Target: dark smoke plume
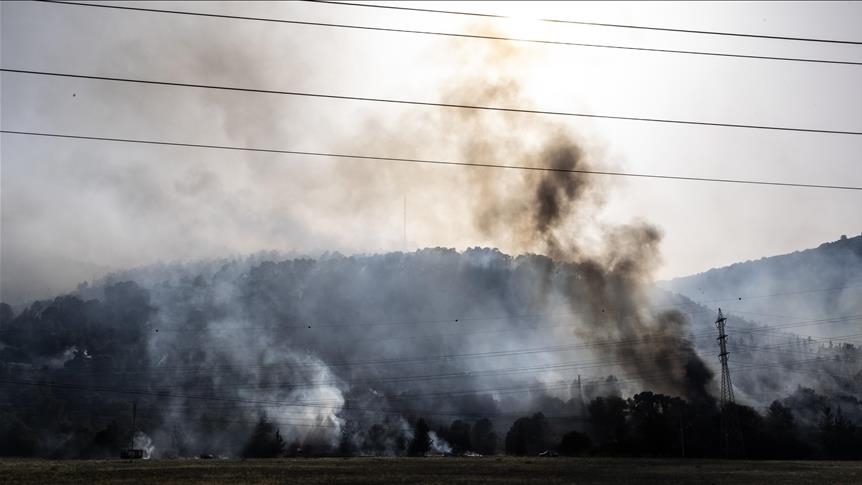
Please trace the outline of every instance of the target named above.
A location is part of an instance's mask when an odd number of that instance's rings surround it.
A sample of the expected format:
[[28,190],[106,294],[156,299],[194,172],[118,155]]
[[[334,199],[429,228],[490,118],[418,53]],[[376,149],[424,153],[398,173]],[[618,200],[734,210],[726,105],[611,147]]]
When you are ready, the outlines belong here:
[[[599,360],[602,376],[619,372],[630,388],[644,388],[707,402],[712,375],[687,340],[688,323],[681,313],[653,311],[647,294],[659,259],[660,230],[643,222],[607,225],[599,217],[610,188],[601,177],[578,173],[356,164],[334,169],[327,191],[359,218],[387,196],[401,193],[418,181],[437,192],[417,192],[434,232],[462,232],[517,256],[490,249],[437,249],[369,256],[328,255],[315,259],[252,259],[145,268],[116,275],[63,300],[35,304],[3,326],[4,374],[19,379],[58,378],[82,388],[93,386],[139,392],[141,411],[159,456],[213,453],[236,456],[244,446],[243,431],[266,419],[279,424],[288,450],[345,450],[351,453],[398,454],[411,441],[413,425],[421,416],[434,427],[456,417],[475,420],[491,416],[500,433],[523,412],[556,406],[561,414],[575,414],[567,390],[583,364]],[[594,141],[577,138],[570,127],[532,115],[448,109],[406,114],[394,128],[372,119],[346,145],[344,152],[447,159],[576,170],[606,167]],[[526,60],[520,51],[491,42],[469,56],[484,60],[479,67],[451,83],[441,97],[447,103],[528,106],[511,71]],[[128,401],[99,399],[73,393],[78,407],[114,417],[125,411]],[[64,456],[87,455],[75,432],[43,438],[44,447]],[[566,353],[520,351],[586,340],[616,342]],[[16,407],[36,398],[32,392],[15,394]],[[216,403],[195,398],[216,396]]]
[[[468,196],[469,216],[480,236],[510,251],[540,253],[554,259],[541,281],[550,286],[566,266],[564,301],[574,315],[571,331],[581,339],[639,341],[628,345],[608,346],[605,353],[634,379],[651,389],[709,402],[712,373],[697,354],[688,338],[689,324],[684,314],[675,311],[657,312],[651,309],[647,294],[660,259],[658,247],[661,237],[659,229],[645,222],[609,225],[600,222],[599,214],[611,188],[596,174],[475,169],[466,171]],[[424,116],[408,115],[392,133],[376,129],[368,135],[376,144],[406,150],[419,157],[429,149],[421,141],[431,144],[436,136],[446,141],[457,160],[572,170],[609,169],[598,157],[602,149],[587,144],[573,133],[573,129],[548,118],[529,115],[468,110],[446,110]],[[484,55],[480,77],[470,73],[452,82],[442,97],[445,103],[496,106],[529,106],[517,82],[515,71],[525,60],[525,53],[510,46],[491,44],[465,54],[465,58]],[[551,286],[540,288],[538,298],[550,298]],[[456,43],[454,52],[463,52],[463,47]],[[416,145],[405,145],[405,140],[415,140]]]

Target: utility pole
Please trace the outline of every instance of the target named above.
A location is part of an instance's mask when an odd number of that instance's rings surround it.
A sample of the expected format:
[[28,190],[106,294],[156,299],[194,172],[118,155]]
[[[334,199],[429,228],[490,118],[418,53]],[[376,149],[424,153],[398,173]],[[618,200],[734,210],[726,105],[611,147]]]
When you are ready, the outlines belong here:
[[715,324],[719,332],[718,340],[720,351],[719,355],[721,366],[721,380],[720,403],[721,419],[720,419],[722,452],[725,457],[729,457],[735,445],[738,454],[743,454],[743,445],[741,429],[739,423],[728,362],[726,323],[727,319],[719,308]]
[[121,450],[121,459],[139,459],[144,458],[144,450],[135,448],[135,441],[134,441],[136,429],[136,401],[132,401],[132,426],[130,435],[129,448]]
[[131,449],[135,448],[134,443],[134,439],[136,427],[136,401],[132,401],[132,424],[130,440],[130,444],[129,448]]

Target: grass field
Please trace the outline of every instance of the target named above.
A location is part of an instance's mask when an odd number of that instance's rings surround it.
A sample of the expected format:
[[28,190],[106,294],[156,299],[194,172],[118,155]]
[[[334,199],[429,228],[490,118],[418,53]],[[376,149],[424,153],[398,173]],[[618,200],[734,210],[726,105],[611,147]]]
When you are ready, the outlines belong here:
[[69,461],[21,460],[0,460],[0,483],[49,485],[58,484],[186,484],[190,483],[213,484],[268,484],[285,483],[322,484],[326,483],[359,484],[381,483],[392,484],[480,484],[484,483],[537,484],[562,483],[654,483],[659,484],[696,483],[700,485],[756,483],[805,484],[862,484],[862,462],[764,461],[667,460],[652,459],[484,457],[480,458],[320,458],[316,459],[230,460]]

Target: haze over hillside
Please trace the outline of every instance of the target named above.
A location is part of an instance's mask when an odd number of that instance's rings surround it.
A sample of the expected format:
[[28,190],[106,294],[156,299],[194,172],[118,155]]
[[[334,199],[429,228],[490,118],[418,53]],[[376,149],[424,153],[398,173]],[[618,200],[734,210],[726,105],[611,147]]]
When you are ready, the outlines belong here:
[[[32,303],[20,313],[0,304],[0,388],[8,398],[0,402],[0,432],[31,436],[32,453],[48,456],[80,457],[107,456],[124,434],[116,424],[126,417],[131,392],[156,456],[181,456],[214,451],[227,457],[240,454],[252,423],[262,415],[277,422],[286,440],[314,453],[400,454],[418,416],[424,416],[432,425],[445,427],[452,420],[490,418],[500,437],[517,417],[541,411],[556,417],[549,429],[558,435],[569,429],[591,430],[584,425],[585,404],[601,396],[621,396],[646,391],[684,397],[692,406],[714,410],[717,363],[713,311],[679,295],[633,286],[627,269],[601,269],[595,262],[563,263],[536,254],[511,257],[491,248],[459,252],[440,248],[351,258],[336,254],[319,259],[243,260],[151,267],[117,273],[94,285],[82,285],[74,294]],[[850,418],[862,419],[862,406],[855,397],[862,386],[857,350],[762,327],[735,317],[729,342],[738,400],[761,409],[774,399],[785,399],[801,423],[816,423],[823,403],[838,407]],[[212,426],[212,420],[228,420],[226,426]]]
[[[659,287],[685,296],[699,303],[712,308],[720,307],[759,322],[768,323],[795,320],[818,320],[862,315],[862,236],[849,237],[843,236],[838,240],[822,244],[815,248],[738,263],[722,268],[714,268],[702,273],[658,283]],[[814,326],[810,332],[825,336],[858,327],[858,320],[853,322]]]

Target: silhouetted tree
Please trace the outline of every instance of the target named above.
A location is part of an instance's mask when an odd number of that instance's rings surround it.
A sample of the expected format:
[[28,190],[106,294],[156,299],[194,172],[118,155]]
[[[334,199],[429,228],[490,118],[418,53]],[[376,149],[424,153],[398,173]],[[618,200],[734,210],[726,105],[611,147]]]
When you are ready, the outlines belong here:
[[456,420],[451,423],[448,432],[443,436],[453,448],[453,453],[460,454],[472,450],[471,439],[471,427],[469,423],[460,420]]
[[643,454],[656,455],[672,455],[680,445],[681,411],[685,403],[681,399],[645,391],[635,395],[626,402],[631,422],[630,428],[633,432],[632,440],[633,451]]
[[794,418],[791,410],[776,400],[772,402],[768,409],[765,417],[765,431],[767,435],[770,458],[785,459],[799,458],[803,456],[804,452],[804,447],[799,439]]
[[862,438],[857,434],[857,430],[855,424],[843,416],[840,406],[834,414],[829,406],[823,409],[822,417],[819,425],[821,442],[824,450],[830,458],[850,459],[862,457]]
[[517,419],[508,432],[505,439],[505,449],[507,454],[518,455],[529,455],[536,454],[550,448],[551,432],[549,424],[545,416],[541,413],[537,413],[530,417],[525,417]]
[[474,451],[483,455],[493,455],[497,452],[498,437],[494,429],[493,424],[488,418],[482,418],[473,425],[472,432],[472,438],[471,442]]
[[285,443],[278,429],[263,416],[256,426],[249,440],[242,451],[242,456],[246,458],[272,458],[280,456],[285,452]]
[[99,457],[116,457],[122,449],[129,447],[130,431],[121,427],[116,421],[112,421],[103,429],[99,431],[93,436],[92,445],[89,451],[85,452],[84,456],[92,458]]
[[626,401],[619,397],[613,396],[595,398],[589,403],[588,410],[590,417],[590,428],[595,438],[599,444],[606,445],[610,445],[611,449],[617,448],[624,438],[626,433]]
[[423,456],[430,450],[430,445],[429,428],[424,419],[420,418],[417,422],[414,432],[414,436],[408,448],[408,454],[411,456]]
[[768,439],[765,432],[765,425],[764,418],[752,407],[736,403],[736,404],[729,403],[727,406],[733,406],[738,420],[741,436],[735,437],[731,434],[729,437],[732,449],[728,450],[731,457],[763,458],[768,457],[771,451],[768,447]]

